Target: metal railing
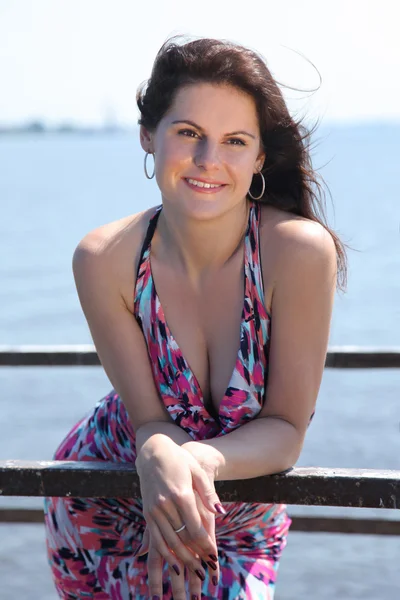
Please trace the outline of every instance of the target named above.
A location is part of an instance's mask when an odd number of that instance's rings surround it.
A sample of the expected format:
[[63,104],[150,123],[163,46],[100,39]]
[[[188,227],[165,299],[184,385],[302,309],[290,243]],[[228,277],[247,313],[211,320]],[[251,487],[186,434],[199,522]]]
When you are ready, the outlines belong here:
[[[287,473],[246,480],[217,482],[216,487],[222,501],[234,501],[280,503],[292,505],[325,506],[391,509],[400,509],[400,471],[310,468],[293,468]],[[0,463],[0,496],[45,496],[130,498],[139,496],[140,491],[138,478],[133,465],[124,463],[56,461],[41,461],[33,462],[8,460]],[[90,345],[71,346],[0,346],[0,367],[96,366],[100,364],[94,347]],[[400,520],[368,518],[323,517],[316,515],[305,516],[293,516],[292,530],[298,531],[393,535],[400,535]],[[349,347],[329,347],[325,367],[330,368],[400,368],[400,348],[365,348]],[[43,511],[39,509],[13,508],[1,508],[0,513],[0,523],[43,523]]]
[[[46,346],[32,345],[0,346],[0,366],[26,367],[31,366],[99,366],[100,364],[97,354],[93,345],[88,344],[84,345],[68,345]],[[349,369],[358,368],[400,368],[400,347],[381,348],[353,346],[331,346],[328,350],[326,359],[325,368],[332,368]]]

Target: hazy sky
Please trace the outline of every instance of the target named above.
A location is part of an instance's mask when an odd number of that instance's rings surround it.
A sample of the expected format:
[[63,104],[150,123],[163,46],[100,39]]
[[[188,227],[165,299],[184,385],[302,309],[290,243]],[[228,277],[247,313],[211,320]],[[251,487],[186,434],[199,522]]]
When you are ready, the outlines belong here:
[[135,99],[136,87],[149,75],[156,52],[166,38],[175,33],[231,39],[252,47],[264,55],[274,75],[279,81],[304,90],[315,88],[319,82],[318,75],[311,65],[296,53],[301,53],[318,68],[323,80],[321,89],[310,98],[309,94],[288,92],[290,110],[319,117],[325,122],[335,120],[400,120],[400,37],[399,33],[400,5],[399,0],[200,0],[41,0],[0,0],[0,123],[43,117],[50,122],[69,120],[94,124],[112,116],[122,123],[135,123],[137,118]]

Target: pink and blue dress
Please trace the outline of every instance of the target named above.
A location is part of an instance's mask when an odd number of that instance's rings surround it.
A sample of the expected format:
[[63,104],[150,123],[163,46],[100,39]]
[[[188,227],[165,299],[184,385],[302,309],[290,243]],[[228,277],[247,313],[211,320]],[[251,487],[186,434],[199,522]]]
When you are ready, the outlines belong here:
[[[240,334],[240,344],[233,373],[217,414],[211,414],[205,406],[200,386],[168,327],[153,281],[150,262],[151,242],[162,207],[157,208],[149,223],[140,258],[135,288],[134,312],[146,342],[154,379],[161,399],[174,422],[197,441],[225,435],[256,417],[266,400],[271,317],[265,306],[259,247],[260,205],[251,202],[244,244],[244,298]],[[45,518],[48,556],[59,597],[68,600],[149,600],[146,557],[133,556],[141,541],[145,527],[140,499],[47,498],[45,502]],[[286,543],[290,522],[285,505],[246,503],[223,503],[227,514],[216,516],[216,535],[219,554],[220,574],[218,586],[214,586],[208,571],[202,589],[202,598],[225,600],[271,600],[274,595],[279,560]],[[120,396],[113,391],[97,403],[93,410],[73,427],[55,453],[55,460],[136,462],[135,434]],[[163,574],[163,599],[173,599],[166,565]]]

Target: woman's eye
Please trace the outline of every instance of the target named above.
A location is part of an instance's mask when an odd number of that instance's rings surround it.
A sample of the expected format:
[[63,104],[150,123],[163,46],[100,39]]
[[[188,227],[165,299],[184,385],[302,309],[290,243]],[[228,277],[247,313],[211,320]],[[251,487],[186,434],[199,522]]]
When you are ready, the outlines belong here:
[[[178,131],[178,135],[180,135],[191,138],[200,138],[200,136],[196,131],[188,129],[182,129]],[[246,146],[246,144],[242,139],[238,138],[232,138],[227,140],[228,145],[239,146]]]
[[195,137],[199,135],[195,132],[195,131],[187,129],[183,129],[185,130],[179,130],[178,133],[179,135],[183,135],[189,137]]
[[246,145],[244,141],[238,138],[232,138],[228,140],[229,144],[232,145],[244,146]]

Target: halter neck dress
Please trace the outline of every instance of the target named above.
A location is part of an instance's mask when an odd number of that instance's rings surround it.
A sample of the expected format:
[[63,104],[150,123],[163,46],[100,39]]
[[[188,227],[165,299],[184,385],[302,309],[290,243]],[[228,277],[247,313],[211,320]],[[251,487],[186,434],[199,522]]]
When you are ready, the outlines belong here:
[[[153,375],[161,399],[175,423],[189,434],[193,440],[203,440],[225,435],[256,417],[264,404],[267,378],[271,317],[265,307],[259,247],[260,206],[255,202],[250,204],[248,224],[244,240],[244,298],[236,363],[226,391],[217,411],[207,410],[200,386],[169,328],[153,280],[150,261],[151,242],[162,207],[158,207],[150,220],[140,256],[135,287],[134,312],[146,342]],[[98,600],[146,600],[148,596],[146,556],[136,558],[133,553],[140,544],[145,527],[140,499],[101,499],[47,498],[45,502],[45,520],[48,556],[57,590],[61,598],[72,600],[91,598]],[[247,503],[223,503],[227,514],[216,516],[216,534],[221,572],[218,587],[214,587],[208,570],[202,588],[202,598],[226,600],[269,600],[273,598],[279,561],[291,522],[284,505]],[[136,462],[135,435],[122,400],[115,391],[111,391],[67,435],[55,453],[55,460],[101,460],[119,462]],[[163,573],[163,599],[173,599],[166,566]]]

